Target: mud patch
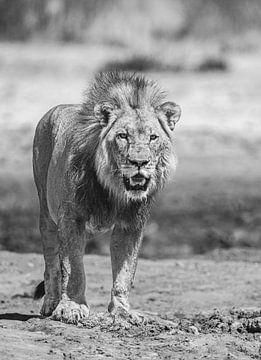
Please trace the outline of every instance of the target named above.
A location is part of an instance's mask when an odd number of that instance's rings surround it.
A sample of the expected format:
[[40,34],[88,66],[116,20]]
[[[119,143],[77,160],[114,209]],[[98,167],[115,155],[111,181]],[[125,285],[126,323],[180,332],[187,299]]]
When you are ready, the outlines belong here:
[[108,306],[111,284],[110,263],[109,258],[98,256],[86,256],[84,260],[88,284],[86,293],[91,309],[91,316],[77,326],[39,317],[40,302],[31,300],[32,289],[42,279],[44,268],[42,256],[31,254],[18,254],[0,251],[0,348],[1,360],[9,360],[19,355],[19,360],[38,359],[66,360],[107,359],[164,359],[193,360],[204,359],[237,360],[260,359],[261,333],[260,283],[261,271],[260,264],[248,261],[223,261],[211,260],[203,257],[184,260],[166,260],[158,261],[140,260],[135,285],[130,298],[133,309],[145,316],[141,322],[126,318],[113,318],[105,310]]
[[[93,330],[106,333],[110,333],[116,337],[152,337],[164,334],[192,334],[196,335],[213,333],[220,334],[224,333],[235,334],[261,334],[261,309],[255,308],[234,308],[227,311],[216,309],[210,312],[197,314],[189,316],[183,314],[179,314],[171,319],[163,316],[144,314],[143,320],[138,322],[129,318],[118,317],[114,318],[108,313],[102,312],[90,315],[88,319],[80,321],[76,327],[79,329]],[[62,329],[66,329],[68,324],[54,321],[50,318],[42,319],[33,315],[26,323],[24,328],[30,331],[39,331],[54,335]]]
[[153,316],[149,314],[144,314],[144,317],[142,321],[138,322],[134,320],[118,317],[114,318],[107,313],[99,313],[82,322],[81,325],[85,328],[95,328],[99,330],[104,332],[108,332],[112,333],[117,336],[136,337],[150,337],[158,335],[167,332],[176,333],[178,328],[178,323],[175,323],[175,321],[169,321],[168,319],[164,319],[157,316]]
[[194,315],[195,316],[187,317],[185,314],[181,315],[182,317],[178,323],[177,329],[191,333],[197,334],[201,333],[205,334],[213,332],[213,333],[250,334],[261,333],[261,310],[258,308],[241,308],[237,309],[235,308],[230,309],[232,310],[224,311],[216,309],[208,313],[202,313]]

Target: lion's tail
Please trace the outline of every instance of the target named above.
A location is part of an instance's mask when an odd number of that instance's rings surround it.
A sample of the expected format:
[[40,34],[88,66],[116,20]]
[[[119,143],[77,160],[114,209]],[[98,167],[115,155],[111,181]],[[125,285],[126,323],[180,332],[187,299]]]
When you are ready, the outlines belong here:
[[44,281],[43,281],[39,283],[35,289],[33,298],[35,299],[33,300],[37,300],[42,298],[45,294],[45,292]]

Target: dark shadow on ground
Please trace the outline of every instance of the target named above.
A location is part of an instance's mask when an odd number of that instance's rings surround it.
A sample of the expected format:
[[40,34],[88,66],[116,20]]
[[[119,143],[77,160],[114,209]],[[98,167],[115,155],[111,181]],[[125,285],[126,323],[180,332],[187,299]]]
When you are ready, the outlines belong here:
[[32,318],[36,318],[43,319],[43,316],[39,315],[32,314],[28,314],[12,313],[3,313],[5,314],[0,314],[0,320],[11,320],[26,321]]

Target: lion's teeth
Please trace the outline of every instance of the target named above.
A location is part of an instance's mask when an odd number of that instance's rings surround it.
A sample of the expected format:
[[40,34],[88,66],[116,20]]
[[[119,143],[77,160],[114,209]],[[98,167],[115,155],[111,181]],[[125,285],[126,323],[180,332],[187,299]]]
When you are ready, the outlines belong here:
[[146,180],[145,178],[141,179],[135,179],[131,178],[130,180],[130,184],[133,186],[134,186],[138,184],[142,186],[145,185]]

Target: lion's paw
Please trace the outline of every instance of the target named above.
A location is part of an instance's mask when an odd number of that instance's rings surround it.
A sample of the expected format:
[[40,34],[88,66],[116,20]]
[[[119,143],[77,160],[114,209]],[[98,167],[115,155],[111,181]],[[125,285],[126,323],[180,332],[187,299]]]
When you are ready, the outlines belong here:
[[53,312],[52,315],[52,319],[60,321],[67,323],[77,324],[80,320],[87,318],[89,315],[89,308],[88,306],[83,304],[79,304],[71,300],[61,300],[57,307]]
[[110,313],[112,317],[116,323],[121,322],[123,321],[133,325],[137,325],[144,324],[147,322],[147,316],[144,314],[140,312],[133,310],[126,310],[123,308],[119,307],[115,309]]

